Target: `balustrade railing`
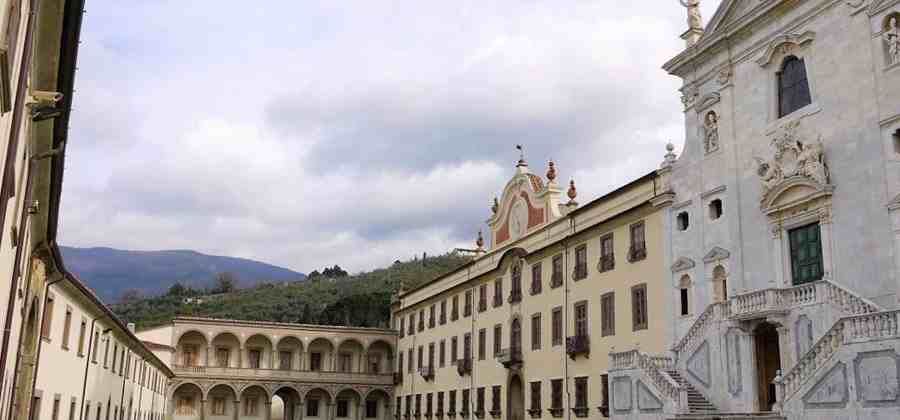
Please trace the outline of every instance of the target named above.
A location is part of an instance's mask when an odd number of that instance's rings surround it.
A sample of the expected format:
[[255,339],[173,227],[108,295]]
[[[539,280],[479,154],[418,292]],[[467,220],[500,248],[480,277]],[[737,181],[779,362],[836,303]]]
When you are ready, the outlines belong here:
[[327,371],[295,370],[272,369],[266,368],[245,368],[210,366],[182,366],[176,365],[172,367],[175,373],[185,375],[206,376],[248,377],[265,379],[270,378],[284,378],[306,380],[336,380],[369,381],[388,384],[393,382],[394,376],[392,372],[379,373],[361,372]]
[[721,303],[715,303],[708,306],[698,317],[678,343],[671,349],[675,354],[676,358],[691,348],[703,338],[712,322],[718,320],[718,316],[722,311],[717,309],[725,304]]
[[648,355],[637,350],[631,350],[626,352],[610,353],[611,366],[610,371],[637,369],[641,371],[646,375],[661,394],[672,401],[676,407],[686,408],[687,397],[685,389],[669,375],[666,371],[674,369],[674,360],[668,357]]
[[775,379],[782,397],[778,401],[787,401],[830,360],[833,355],[845,344],[879,339],[900,337],[900,310],[883,312],[867,313],[860,315],[854,315],[842,318],[811,347],[798,361],[791,370]]

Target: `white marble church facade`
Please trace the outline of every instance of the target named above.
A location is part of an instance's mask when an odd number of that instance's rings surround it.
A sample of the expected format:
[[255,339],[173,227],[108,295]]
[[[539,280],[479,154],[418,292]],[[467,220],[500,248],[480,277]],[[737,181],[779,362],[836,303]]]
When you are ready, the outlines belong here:
[[663,67],[682,79],[686,140],[680,157],[670,148],[659,172],[669,190],[658,202],[668,208],[667,247],[671,283],[674,287],[672,323],[675,339],[670,354],[652,355],[635,350],[611,354],[611,417],[625,419],[688,418],[712,413],[741,419],[754,412],[772,418],[805,419],[900,419],[900,312],[898,306],[900,275],[900,65],[899,0],[724,0],[710,22],[703,26],[696,0],[682,0],[688,15],[687,48]]

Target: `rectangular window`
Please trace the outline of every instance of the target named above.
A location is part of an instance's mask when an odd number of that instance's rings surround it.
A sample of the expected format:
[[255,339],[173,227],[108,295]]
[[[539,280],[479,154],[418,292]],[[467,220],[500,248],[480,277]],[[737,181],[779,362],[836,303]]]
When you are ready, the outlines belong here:
[[306,417],[318,417],[319,411],[319,399],[307,399],[306,406]]
[[78,356],[84,356],[85,345],[85,341],[87,330],[87,325],[86,320],[82,319],[80,326],[79,334],[78,349]]
[[645,234],[645,225],[643,221],[630,225],[630,235],[631,243],[629,249],[629,262],[635,262],[645,259],[647,255],[646,251]]
[[503,285],[502,278],[495,280],[494,285],[494,290],[493,307],[498,307],[502,305],[503,297]]
[[562,316],[562,309],[559,307],[557,307],[552,310],[552,323],[551,327],[552,339],[552,346],[562,345],[563,341],[562,330],[562,326],[563,321]]
[[470,390],[468,389],[463,389],[461,399],[462,397],[461,406],[461,413],[465,414],[466,416],[469,412],[470,404]]
[[408,373],[414,373],[414,362],[413,349],[411,348],[409,349],[408,350],[408,364],[407,369]]
[[444,411],[444,392],[437,392],[437,398],[436,396],[437,401],[436,404],[437,410],[437,414],[439,415],[443,415]]
[[[108,336],[105,341],[104,352],[103,367],[108,368],[109,355],[110,339]],[[196,352],[193,346],[186,346],[192,349],[191,353],[192,357],[190,360],[192,364],[187,366],[196,366]]]
[[608,375],[604,374],[601,377],[601,407],[600,405],[601,414],[608,418],[609,408],[609,390]]
[[576,377],[575,380],[575,404],[576,408],[588,408],[588,377]]
[[310,371],[322,371],[322,354],[318,352],[310,353]]
[[365,418],[378,418],[378,400],[367,400],[365,403]]
[[481,328],[478,333],[478,360],[485,360],[486,356],[486,329]]
[[381,358],[379,354],[372,353],[368,355],[367,372],[372,373],[382,373],[381,364]]
[[563,256],[560,254],[554,256],[552,260],[551,288],[556,288],[562,286],[563,282]]
[[428,350],[428,365],[429,369],[434,367],[435,347],[435,343],[431,342],[433,343],[429,343]]
[[230,367],[230,352],[228,348],[224,347],[218,347],[216,350],[216,358],[217,366],[222,367]]
[[470,289],[465,292],[464,316],[467,317],[471,315],[472,313],[473,295],[473,291]]
[[352,355],[349,353],[340,353],[338,357],[339,367],[339,372],[350,372],[353,370],[352,365]]
[[541,409],[542,396],[541,395],[541,381],[530,382],[530,410],[539,414]]
[[64,327],[62,341],[61,345],[63,349],[68,350],[69,348],[70,337],[70,333],[72,318],[72,309],[67,306],[64,321]]
[[487,284],[483,284],[479,286],[479,291],[478,312],[484,312],[487,308]]
[[466,359],[472,359],[472,351],[471,334],[467,332],[464,336],[463,345],[463,357]]
[[55,299],[53,295],[48,293],[46,300],[41,327],[41,337],[46,340],[50,340],[50,334],[52,323],[54,304]]
[[821,236],[820,224],[816,223],[794,229],[789,231],[789,237],[792,277],[792,284],[798,285],[819,280],[823,277],[824,272],[823,267]]
[[400,338],[404,338],[406,333],[405,328],[405,317],[400,317],[399,322],[399,334]]
[[53,402],[51,414],[51,419],[54,420],[59,420],[60,408],[60,396],[56,395]]
[[552,379],[551,382],[551,409],[562,409],[563,406],[562,401],[563,401],[562,394],[562,387],[563,383],[562,379]]
[[417,350],[417,367],[421,369],[424,365],[424,346],[420,345]]
[[292,370],[292,353],[289,351],[279,351],[279,368],[282,370]]
[[419,416],[421,413],[421,394],[416,394],[415,397],[415,410],[414,412],[415,416]]
[[450,359],[451,363],[455,363],[457,361],[458,357],[457,349],[458,347],[458,341],[457,336],[453,336],[452,338],[451,336],[450,351]]
[[498,324],[494,326],[493,347],[494,357],[497,357],[502,350],[502,325]]
[[409,321],[407,334],[412,336],[415,332],[415,314],[414,312],[409,314]]
[[614,241],[613,233],[609,233],[600,239],[601,250],[601,254],[599,268],[600,273],[613,270],[615,266]]
[[451,321],[456,321],[459,317],[459,313],[458,309],[459,305],[459,295],[455,295],[452,297],[451,314]]
[[541,313],[537,313],[531,316],[531,346],[532,350],[540,350],[541,346]]
[[690,313],[689,304],[689,289],[685,288],[679,289],[680,301],[680,313],[683,317]]
[[479,387],[476,391],[476,413],[484,413],[485,407],[485,387]]
[[404,353],[401,351],[398,356],[399,357],[397,367],[397,373],[403,374],[404,364]]
[[511,280],[511,287],[510,285],[511,293],[509,299],[509,303],[516,303],[521,301],[522,295],[522,264],[515,264],[512,269]]
[[444,366],[445,368],[446,354],[446,340],[441,340],[439,344],[439,367],[443,368]]
[[226,415],[225,409],[226,405],[225,398],[221,397],[214,397],[212,403],[212,415]]
[[587,244],[583,244],[576,247],[575,252],[575,268],[573,276],[573,280],[580,280],[586,278],[588,273],[587,266]]
[[439,321],[440,325],[445,325],[446,323],[447,318],[446,317],[447,313],[446,308],[447,310],[447,304],[446,300],[442,300],[440,306],[440,312]]
[[426,416],[432,416],[433,414],[433,394],[431,393],[427,393],[426,396]]
[[450,390],[448,393],[448,413],[455,413],[456,411],[456,390]]
[[406,395],[405,398],[405,405],[406,409],[405,411],[406,415],[410,415],[412,412],[412,395]]
[[494,413],[499,413],[501,409],[500,410],[501,404],[501,387],[498,385],[494,385],[492,388],[492,398],[491,411]]
[[574,307],[575,329],[575,335],[583,337],[588,335],[588,312],[587,301],[582,301],[576,303]]
[[248,360],[250,368],[257,369],[261,368],[261,350],[257,349],[250,349],[248,352]]
[[613,292],[609,292],[601,296],[601,336],[610,336],[615,335],[615,301]]
[[539,262],[531,266],[531,295],[536,295],[542,293],[542,264]]
[[344,418],[349,417],[349,400],[339,399],[336,405],[336,418]]
[[631,288],[632,296],[633,328],[634,331],[648,329],[648,314],[646,288],[646,284],[641,284]]
[[429,320],[428,327],[433,329],[436,325],[436,305],[432,304],[429,309]]
[[418,332],[420,332],[424,331],[425,327],[425,308],[421,309],[419,313],[418,324]]

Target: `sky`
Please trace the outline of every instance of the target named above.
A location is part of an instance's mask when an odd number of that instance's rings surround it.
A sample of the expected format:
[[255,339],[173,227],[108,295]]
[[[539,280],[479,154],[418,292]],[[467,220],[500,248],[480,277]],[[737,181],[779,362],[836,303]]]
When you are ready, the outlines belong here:
[[[513,174],[521,143],[532,171],[543,176],[549,159],[555,160],[561,181],[575,180],[582,204],[658,167],[670,140],[680,148],[684,138],[678,79],[665,73],[660,66],[683,49],[686,13],[676,0],[597,0],[387,1],[89,0],[84,18],[60,220],[60,243],[73,246],[103,246],[139,250],[190,249],[205,253],[250,258],[305,272],[337,264],[351,271],[367,270],[416,255],[444,253],[456,247],[472,247],[479,229],[486,232],[491,203]],[[708,21],[719,2],[704,0],[701,11]]]

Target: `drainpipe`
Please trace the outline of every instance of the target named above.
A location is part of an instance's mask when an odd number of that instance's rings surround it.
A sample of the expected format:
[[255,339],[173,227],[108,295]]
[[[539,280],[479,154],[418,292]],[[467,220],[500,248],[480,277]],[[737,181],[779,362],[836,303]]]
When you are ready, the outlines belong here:
[[86,393],[86,387],[90,365],[92,358],[94,339],[94,333],[95,325],[97,321],[108,316],[105,314],[92,320],[91,324],[90,333],[88,337],[88,350],[85,356],[85,364],[81,397],[79,420],[84,420],[84,408]]

